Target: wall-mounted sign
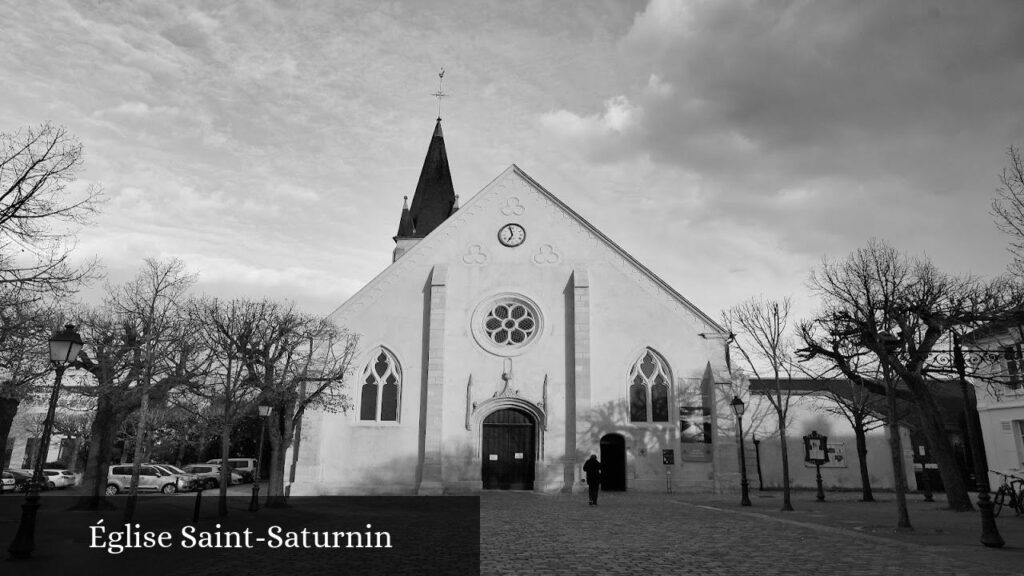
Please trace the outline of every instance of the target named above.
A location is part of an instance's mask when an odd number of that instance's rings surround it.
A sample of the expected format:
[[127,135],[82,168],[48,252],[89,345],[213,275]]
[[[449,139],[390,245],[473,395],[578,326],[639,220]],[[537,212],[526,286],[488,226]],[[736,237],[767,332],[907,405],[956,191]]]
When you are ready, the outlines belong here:
[[674,449],[663,449],[663,465],[674,465]]
[[490,454],[489,456],[489,460],[492,461],[497,461],[498,459],[498,455],[496,454]]
[[517,453],[514,453],[514,459],[523,459],[524,457],[524,453],[519,452],[515,452]]

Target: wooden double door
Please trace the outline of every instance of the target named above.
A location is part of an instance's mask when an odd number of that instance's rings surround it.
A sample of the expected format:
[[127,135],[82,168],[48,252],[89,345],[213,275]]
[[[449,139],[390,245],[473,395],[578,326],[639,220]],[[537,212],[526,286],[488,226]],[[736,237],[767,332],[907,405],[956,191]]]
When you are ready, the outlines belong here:
[[521,490],[532,490],[534,482],[536,450],[536,425],[531,416],[520,410],[510,408],[498,410],[486,417],[482,429],[482,480],[484,489]]

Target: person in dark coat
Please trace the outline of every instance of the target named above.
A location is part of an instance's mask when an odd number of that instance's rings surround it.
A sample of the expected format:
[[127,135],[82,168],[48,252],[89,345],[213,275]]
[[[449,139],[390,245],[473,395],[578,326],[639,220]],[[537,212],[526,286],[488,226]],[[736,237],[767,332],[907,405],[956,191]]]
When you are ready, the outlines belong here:
[[601,481],[601,465],[596,456],[592,454],[583,466],[583,470],[586,475],[586,479],[589,489],[589,504],[596,507],[599,492],[599,488]]

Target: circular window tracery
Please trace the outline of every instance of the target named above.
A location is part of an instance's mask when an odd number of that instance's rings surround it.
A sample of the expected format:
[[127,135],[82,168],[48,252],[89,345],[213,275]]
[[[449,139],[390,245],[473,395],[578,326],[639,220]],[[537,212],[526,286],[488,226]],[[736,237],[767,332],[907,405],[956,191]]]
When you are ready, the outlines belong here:
[[490,352],[504,356],[515,355],[537,338],[541,331],[541,317],[535,304],[522,297],[510,295],[504,295],[484,302],[478,307],[473,320],[473,332],[479,344]]
[[496,344],[503,346],[515,346],[523,344],[530,340],[535,333],[537,325],[535,315],[524,303],[513,301],[499,302],[486,314],[484,321],[484,330],[488,337]]

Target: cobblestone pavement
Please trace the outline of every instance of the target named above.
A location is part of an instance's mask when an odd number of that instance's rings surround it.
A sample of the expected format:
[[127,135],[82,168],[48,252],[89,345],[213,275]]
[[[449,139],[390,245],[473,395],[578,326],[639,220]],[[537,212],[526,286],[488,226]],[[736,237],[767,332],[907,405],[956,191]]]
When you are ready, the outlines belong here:
[[759,515],[730,511],[695,503],[665,494],[603,494],[598,507],[587,506],[585,496],[543,495],[528,493],[485,493],[481,503],[481,573],[488,575],[613,575],[617,574],[784,575],[926,575],[933,576],[1004,575],[1024,573],[1024,565],[1019,571],[1005,571],[943,553],[932,548],[834,528],[821,527]]
[[[887,503],[866,506],[840,502],[838,496],[816,507],[806,501],[794,501],[798,513],[777,514],[778,501],[757,500],[754,507],[740,509],[733,498],[705,495],[618,493],[602,494],[600,507],[587,507],[585,495],[544,495],[526,492],[484,492],[480,498],[481,575],[634,574],[656,576],[679,574],[796,575],[992,575],[1024,574],[1024,517],[1001,518],[1008,547],[994,551],[977,544],[977,516],[935,511],[936,505],[917,504],[912,514],[919,530],[912,536],[886,534],[880,527],[869,534],[862,531],[889,521],[892,511]],[[444,570],[428,569],[430,564],[449,566],[457,551],[425,524],[419,529],[414,516],[399,508],[381,526],[411,525],[425,555],[400,568],[388,554],[344,558],[309,550],[290,550],[271,554],[177,553],[157,564],[129,553],[112,559],[117,570],[86,570],[82,561],[97,554],[84,549],[93,515],[66,512],[66,506],[49,500],[41,513],[34,561],[23,563],[0,562],[0,575],[45,574],[53,576],[125,573],[210,575],[328,573],[372,574],[447,575]],[[231,499],[231,515],[226,527],[296,522],[311,529],[335,529],[350,525],[344,518],[364,518],[363,503],[328,504],[317,508],[302,506],[248,513],[246,497]],[[193,497],[148,496],[141,508],[143,524],[156,529],[171,529],[189,522]],[[20,498],[0,515],[0,542],[10,542],[18,522]],[[218,521],[214,498],[205,503],[201,526],[208,529]],[[102,513],[112,525],[120,519],[120,509]]]

